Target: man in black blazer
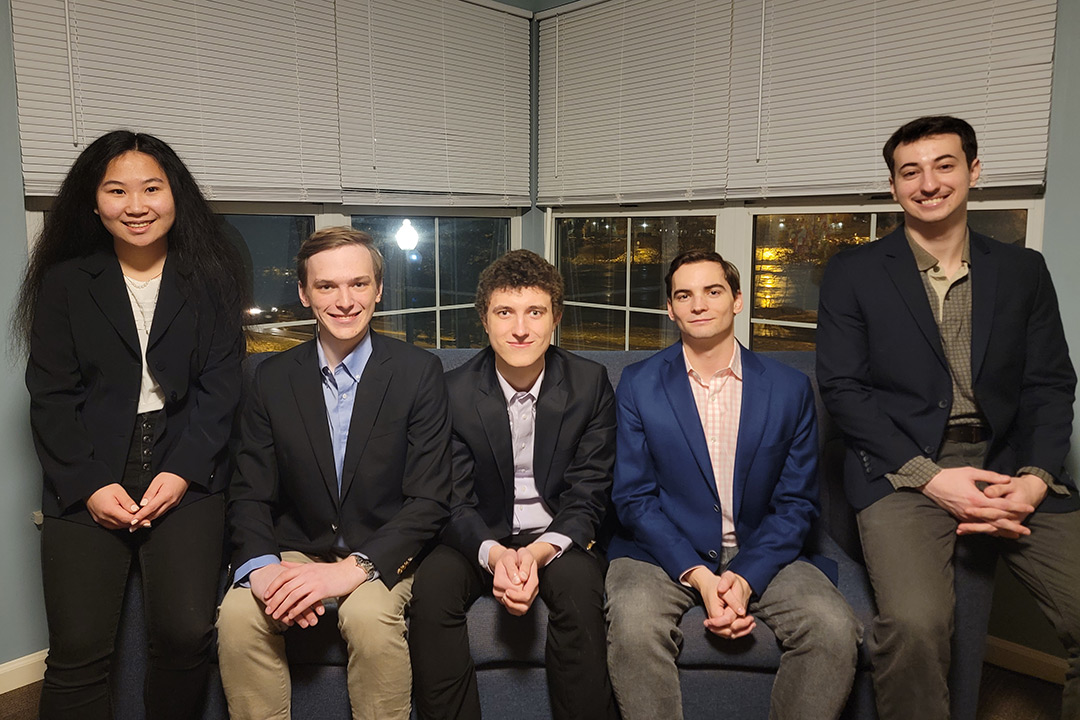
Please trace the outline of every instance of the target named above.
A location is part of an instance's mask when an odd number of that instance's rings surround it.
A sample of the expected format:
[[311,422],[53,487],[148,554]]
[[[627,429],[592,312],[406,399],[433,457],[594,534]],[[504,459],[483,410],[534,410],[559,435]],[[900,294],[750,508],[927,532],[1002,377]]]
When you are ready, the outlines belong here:
[[818,377],[824,403],[847,437],[844,477],[848,496],[858,512],[858,523],[878,609],[870,642],[880,718],[947,718],[949,710],[947,679],[954,607],[952,559],[956,535],[980,533],[996,537],[1002,557],[1033,594],[1069,652],[1070,669],[1065,689],[1063,717],[1080,718],[1080,512],[1076,485],[1063,468],[1070,441],[1075,381],[1051,278],[1041,255],[967,230],[967,194],[980,175],[975,133],[969,124],[953,117],[926,117],[907,123],[890,138],[884,149],[893,196],[904,210],[904,225],[880,241],[840,253],[830,261],[821,287],[817,337]]
[[382,291],[382,258],[368,235],[348,228],[330,228],[317,232],[303,244],[297,257],[300,298],[317,319],[317,338],[261,363],[242,413],[241,442],[228,510],[233,546],[234,585],[221,603],[218,622],[221,675],[232,718],[288,718],[291,688],[281,632],[295,624],[305,628],[318,622],[326,599],[338,601],[338,625],[349,647],[348,682],[353,717],[380,720],[409,717],[411,677],[403,614],[411,596],[413,562],[447,520],[450,495],[449,421],[441,365],[429,352],[374,333],[368,325]]
[[465,613],[481,593],[489,591],[515,616],[528,613],[538,593],[550,610],[546,658],[552,713],[556,719],[617,717],[607,672],[603,604],[603,561],[595,545],[609,501],[615,437],[614,395],[604,367],[549,345],[563,308],[563,282],[557,270],[533,252],[518,249],[497,260],[480,275],[476,304],[491,345],[446,376],[452,417],[453,493],[451,517],[439,544],[417,572],[409,636],[415,679],[416,706],[420,718],[480,718],[480,708],[474,666],[470,655]]

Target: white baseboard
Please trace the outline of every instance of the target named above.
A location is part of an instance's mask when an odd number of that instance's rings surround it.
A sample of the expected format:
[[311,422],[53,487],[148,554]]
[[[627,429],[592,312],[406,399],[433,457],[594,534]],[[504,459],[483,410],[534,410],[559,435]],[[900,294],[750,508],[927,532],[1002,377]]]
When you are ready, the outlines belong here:
[[1068,665],[1066,659],[1058,657],[992,636],[987,636],[985,661],[1003,668],[1058,684],[1064,684],[1065,676]]
[[0,664],[0,695],[36,682],[42,680],[45,672],[45,659],[47,655],[47,650],[43,650],[5,663]]

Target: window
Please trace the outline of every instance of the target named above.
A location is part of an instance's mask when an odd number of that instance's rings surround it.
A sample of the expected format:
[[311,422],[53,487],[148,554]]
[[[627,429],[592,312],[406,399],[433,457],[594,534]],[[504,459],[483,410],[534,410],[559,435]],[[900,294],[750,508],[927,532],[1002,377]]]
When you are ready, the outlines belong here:
[[225,234],[239,249],[250,283],[248,290],[254,305],[248,310],[253,324],[249,327],[248,348],[250,352],[282,350],[313,337],[311,310],[302,306],[298,298],[295,258],[301,243],[315,230],[315,217],[300,215],[267,215],[225,214],[219,216],[225,223]]
[[487,338],[474,307],[475,292],[480,272],[495,259],[510,249],[510,219],[505,217],[476,217],[472,218],[381,216],[356,215],[352,217],[352,226],[373,236],[385,259],[383,298],[372,324],[377,331],[424,347],[482,347],[487,344]]
[[678,253],[692,249],[715,249],[717,216],[713,213],[697,215],[673,214],[561,217],[556,220],[557,264],[564,278],[566,289],[564,316],[559,331],[559,345],[571,350],[661,349],[677,339],[677,331],[667,317],[664,278],[669,263]]
[[[754,216],[753,245],[754,264],[752,281],[751,350],[814,350],[819,288],[826,264],[835,253],[845,248],[883,237],[896,228],[902,220],[902,212],[776,212],[771,210]],[[1028,235],[1030,202],[1022,202],[1023,207],[1011,207],[971,209],[968,218],[971,229],[1004,242],[1025,245]]]

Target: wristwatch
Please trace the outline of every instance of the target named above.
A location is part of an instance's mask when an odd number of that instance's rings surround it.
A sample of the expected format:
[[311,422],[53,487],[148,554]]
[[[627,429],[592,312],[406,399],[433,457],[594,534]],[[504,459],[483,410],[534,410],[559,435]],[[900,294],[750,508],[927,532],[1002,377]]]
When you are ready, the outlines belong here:
[[376,569],[373,563],[368,559],[357,555],[353,555],[357,567],[365,571],[366,575],[365,582],[375,579]]

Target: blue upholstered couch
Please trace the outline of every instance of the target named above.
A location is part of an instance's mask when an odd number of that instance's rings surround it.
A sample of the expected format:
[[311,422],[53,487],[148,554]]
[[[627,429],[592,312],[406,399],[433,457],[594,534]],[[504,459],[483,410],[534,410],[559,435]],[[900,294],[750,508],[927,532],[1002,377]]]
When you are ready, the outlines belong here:
[[[722,706],[733,716],[747,719],[768,717],[769,693],[781,653],[770,630],[761,622],[751,636],[734,642],[717,639],[702,630],[702,611],[697,607],[683,619],[685,642],[679,662],[686,718],[713,718]],[[550,717],[543,666],[546,611],[541,602],[524,618],[510,617],[491,597],[481,598],[469,612],[469,631],[485,718],[525,720]],[[993,581],[993,555],[976,539],[964,538],[958,550],[956,631],[953,642],[954,664],[950,682],[954,720],[974,719]],[[869,632],[873,602],[867,575],[860,562],[861,552],[853,513],[843,497],[840,474],[842,439],[818,403],[821,437],[822,518],[813,539],[819,550],[839,563],[839,587]],[[293,680],[293,717],[297,720],[345,720],[350,716],[345,684],[345,649],[330,616],[313,629],[285,633]],[[114,702],[117,720],[136,720],[144,717],[141,700],[146,641],[141,606],[140,578],[136,567],[130,580],[120,631],[114,681]],[[872,660],[864,645],[860,652],[860,667],[844,718],[875,718],[869,669]],[[613,386],[617,384],[623,368],[651,353],[602,351],[580,353],[607,366]],[[215,671],[204,717],[208,720],[227,717],[225,700]],[[769,353],[813,378],[814,353]],[[475,350],[436,350],[446,369],[458,366]],[[245,378],[250,378],[259,356],[247,360]]]

